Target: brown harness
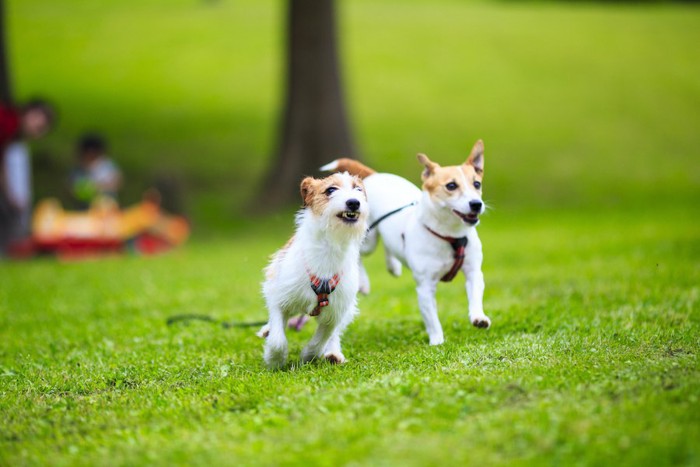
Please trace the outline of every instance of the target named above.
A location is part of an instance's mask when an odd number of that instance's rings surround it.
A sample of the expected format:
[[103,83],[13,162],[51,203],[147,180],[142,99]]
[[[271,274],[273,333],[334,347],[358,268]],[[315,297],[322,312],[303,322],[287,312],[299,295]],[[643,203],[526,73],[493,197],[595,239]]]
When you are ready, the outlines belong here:
[[449,272],[446,273],[440,280],[444,282],[448,282],[452,281],[462,267],[465,256],[465,249],[468,243],[467,237],[458,237],[458,238],[440,235],[427,226],[425,226],[428,231],[437,237],[449,243],[454,252],[454,262]]

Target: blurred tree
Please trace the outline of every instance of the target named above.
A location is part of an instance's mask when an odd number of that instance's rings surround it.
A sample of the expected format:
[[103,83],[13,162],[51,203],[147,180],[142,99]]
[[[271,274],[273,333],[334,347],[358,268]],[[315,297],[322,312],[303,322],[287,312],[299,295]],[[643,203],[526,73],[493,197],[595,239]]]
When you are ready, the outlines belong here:
[[262,195],[265,205],[272,208],[295,202],[299,199],[299,183],[302,176],[317,173],[318,167],[340,156],[357,156],[347,117],[340,76],[337,43],[335,9],[335,0],[288,0],[286,47],[286,78],[285,101],[282,113],[275,156],[266,177]]
[[12,94],[10,73],[8,68],[7,45],[6,38],[7,34],[7,30],[5,22],[6,10],[4,0],[0,0],[0,102],[7,104],[13,103]]

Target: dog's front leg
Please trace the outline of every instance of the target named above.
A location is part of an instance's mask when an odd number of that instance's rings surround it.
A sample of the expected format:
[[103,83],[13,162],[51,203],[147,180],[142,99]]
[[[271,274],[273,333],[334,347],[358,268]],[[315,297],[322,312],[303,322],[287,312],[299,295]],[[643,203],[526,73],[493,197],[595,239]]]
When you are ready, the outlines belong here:
[[332,363],[340,364],[345,362],[345,358],[341,350],[340,338],[341,334],[340,327],[338,327],[332,334],[330,338],[327,343],[323,352],[323,357],[327,360]]
[[345,329],[353,319],[354,313],[345,313],[340,324],[335,328],[323,352],[324,358],[330,362],[340,364],[346,361],[341,349],[341,336]]
[[288,353],[287,346],[287,341],[285,333],[285,320],[280,309],[276,308],[270,308],[269,319],[267,326],[267,335],[264,348],[264,360],[270,368],[278,369],[284,366],[286,362]]
[[465,286],[468,300],[469,314],[470,320],[474,327],[483,328],[489,328],[491,323],[489,317],[485,315],[483,309],[484,277],[479,264],[467,264],[464,269],[466,280]]
[[438,317],[437,308],[437,303],[435,298],[437,283],[429,279],[425,279],[421,281],[416,278],[418,283],[417,290],[418,299],[420,311],[424,321],[429,338],[430,345],[441,345],[444,341],[444,337],[442,328]]
[[314,335],[302,352],[301,357],[302,362],[308,362],[317,358],[320,358],[324,356],[324,351],[332,335],[335,328],[335,323],[332,325],[324,320],[318,319],[318,326]]

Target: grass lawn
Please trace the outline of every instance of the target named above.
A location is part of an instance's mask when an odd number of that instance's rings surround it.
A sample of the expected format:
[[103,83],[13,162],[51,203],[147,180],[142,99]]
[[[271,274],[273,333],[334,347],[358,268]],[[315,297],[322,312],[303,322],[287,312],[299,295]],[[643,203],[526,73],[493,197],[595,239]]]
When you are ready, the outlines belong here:
[[5,464],[290,464],[485,465],[513,463],[636,465],[697,465],[700,460],[700,404],[699,333],[700,231],[696,220],[671,209],[664,224],[642,212],[589,212],[491,213],[480,228],[486,251],[486,309],[494,324],[487,332],[469,325],[461,283],[442,284],[438,296],[447,342],[441,347],[428,346],[410,277],[390,278],[379,255],[369,258],[374,293],[360,299],[361,314],[347,332],[343,347],[350,362],[340,367],[323,363],[298,366],[298,355],[314,326],[290,336],[290,367],[285,371],[269,372],[262,362],[262,343],[250,329],[227,329],[205,322],[165,326],[166,317],[180,313],[205,313],[224,320],[259,320],[266,313],[258,290],[266,255],[284,241],[292,223],[285,215],[227,241],[193,244],[181,251],[157,258],[125,257],[96,262],[62,264],[49,260],[0,267],[0,463]]

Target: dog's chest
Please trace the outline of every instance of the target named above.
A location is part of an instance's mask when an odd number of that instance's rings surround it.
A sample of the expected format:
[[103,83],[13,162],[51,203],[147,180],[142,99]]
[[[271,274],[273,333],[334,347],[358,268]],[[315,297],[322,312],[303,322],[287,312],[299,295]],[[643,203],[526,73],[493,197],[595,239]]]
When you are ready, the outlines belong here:
[[[291,283],[287,283],[283,290],[278,291],[282,297],[283,307],[287,313],[299,313],[312,314],[318,306],[319,315],[328,314],[341,314],[353,303],[354,294],[353,290],[357,290],[357,281],[353,279],[352,273],[337,273],[337,281],[332,290],[318,285],[318,277],[308,274],[304,277],[300,277]],[[332,284],[333,274],[328,277],[322,276],[321,281]],[[356,270],[353,275],[358,275]]]
[[405,250],[406,259],[410,269],[419,275],[432,277],[436,279],[441,279],[451,271],[453,278],[464,262],[468,261],[469,239],[465,237],[443,239],[431,234],[423,225],[420,230],[407,232]]

